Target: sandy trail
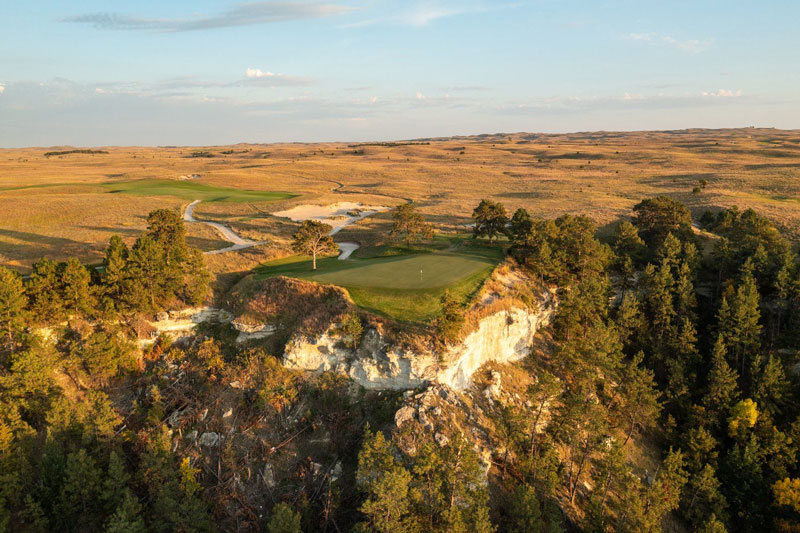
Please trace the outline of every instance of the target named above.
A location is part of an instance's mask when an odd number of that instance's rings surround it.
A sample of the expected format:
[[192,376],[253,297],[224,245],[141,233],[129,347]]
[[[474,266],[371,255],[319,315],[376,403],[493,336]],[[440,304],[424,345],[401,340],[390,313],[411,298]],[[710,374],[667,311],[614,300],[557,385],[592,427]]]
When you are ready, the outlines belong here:
[[[390,209],[384,206],[365,206],[359,203],[349,202],[339,202],[328,206],[310,205],[302,205],[283,211],[273,213],[274,216],[285,217],[297,222],[308,220],[316,220],[330,225],[334,228],[329,232],[332,237],[345,227],[376,213]],[[359,243],[351,242],[337,242],[340,249],[339,260],[347,260],[352,253],[360,247]]]
[[186,207],[183,217],[184,221],[189,222],[203,223],[216,229],[222,236],[222,237],[233,245],[225,248],[203,252],[206,254],[216,254],[243,249],[262,244],[267,241],[262,242],[258,242],[242,238],[227,226],[214,222],[198,220],[193,217],[193,211],[195,207],[202,200],[195,200]]
[[[345,227],[376,213],[390,209],[384,206],[364,206],[360,203],[346,202],[341,202],[327,206],[301,205],[288,210],[272,213],[275,216],[284,217],[299,222],[310,219],[316,220],[327,223],[333,227],[329,235],[333,236]],[[195,207],[202,200],[196,200],[187,205],[183,217],[185,222],[202,223],[208,225],[216,229],[224,239],[233,244],[225,248],[203,252],[207,254],[216,254],[239,250],[266,243],[267,241],[258,242],[243,238],[238,235],[229,227],[220,223],[194,219],[193,212]],[[354,242],[341,242],[336,244],[340,247],[339,260],[346,260],[360,245]],[[358,214],[351,214],[356,210]]]

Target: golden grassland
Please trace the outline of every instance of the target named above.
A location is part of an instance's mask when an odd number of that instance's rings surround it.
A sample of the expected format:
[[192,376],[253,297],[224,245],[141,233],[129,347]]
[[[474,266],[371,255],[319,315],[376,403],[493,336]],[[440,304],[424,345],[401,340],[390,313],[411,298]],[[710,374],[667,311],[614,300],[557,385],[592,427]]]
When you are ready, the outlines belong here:
[[[201,203],[194,212],[197,217],[224,222],[246,237],[285,246],[294,224],[269,214],[296,204],[353,201],[394,205],[412,198],[429,219],[444,228],[456,228],[469,223],[471,210],[482,197],[501,201],[511,210],[524,206],[534,215],[588,214],[603,226],[630,214],[630,208],[643,198],[663,193],[686,203],[697,216],[705,209],[731,206],[750,207],[769,217],[794,238],[800,237],[800,131],[763,129],[689,130],[661,132],[542,134],[502,134],[396,143],[249,144],[203,147],[100,147],[107,153],[43,156],[56,148],[0,149],[0,264],[24,269],[39,256],[62,258],[75,254],[88,261],[97,261],[109,237],[116,232],[131,240],[144,228],[147,212],[158,207],[180,209],[189,202],[185,197],[112,193],[105,184],[144,179],[175,179],[188,174],[200,174],[199,182],[217,187],[292,193],[297,197],[275,201]],[[341,239],[373,240],[375,229],[385,229],[389,215],[385,213],[342,232]],[[206,250],[225,246],[214,230],[199,224],[188,225],[192,243]],[[698,193],[692,192],[702,179],[708,184]]]

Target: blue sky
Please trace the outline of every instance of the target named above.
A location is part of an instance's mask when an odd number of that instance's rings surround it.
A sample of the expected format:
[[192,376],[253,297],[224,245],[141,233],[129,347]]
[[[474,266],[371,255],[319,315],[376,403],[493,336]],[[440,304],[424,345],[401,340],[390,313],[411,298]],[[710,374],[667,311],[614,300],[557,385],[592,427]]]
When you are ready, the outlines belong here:
[[84,1],[30,0],[4,3],[0,23],[0,146],[219,144],[239,142],[378,140],[515,131],[549,132],[755,126],[800,128],[800,1],[509,0],[437,1],[341,0],[290,2],[249,2],[194,0]]

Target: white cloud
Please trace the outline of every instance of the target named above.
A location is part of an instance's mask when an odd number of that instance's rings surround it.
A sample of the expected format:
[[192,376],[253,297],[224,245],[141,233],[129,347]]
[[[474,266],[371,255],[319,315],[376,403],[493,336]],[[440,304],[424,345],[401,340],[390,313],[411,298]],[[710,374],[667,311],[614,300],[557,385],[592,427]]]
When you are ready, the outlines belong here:
[[422,93],[418,91],[417,91],[415,96],[417,100],[425,100],[426,98],[426,96]]
[[713,39],[679,39],[672,36],[651,32],[637,32],[631,33],[624,36],[627,40],[652,43],[667,46],[691,53],[700,53],[710,48],[713,44]]
[[0,84],[0,94],[3,94],[5,91],[5,86],[4,84]]
[[242,84],[249,85],[254,85],[271,87],[284,86],[304,86],[311,85],[312,81],[307,78],[268,71],[264,71],[258,68],[247,68],[245,72],[245,78]]
[[742,89],[735,90],[725,89],[718,89],[720,90],[709,92],[702,92],[702,96],[706,97],[725,98],[736,98],[742,96]]
[[246,78],[252,78],[273,77],[277,75],[269,71],[265,72],[260,69],[254,68],[246,68]]

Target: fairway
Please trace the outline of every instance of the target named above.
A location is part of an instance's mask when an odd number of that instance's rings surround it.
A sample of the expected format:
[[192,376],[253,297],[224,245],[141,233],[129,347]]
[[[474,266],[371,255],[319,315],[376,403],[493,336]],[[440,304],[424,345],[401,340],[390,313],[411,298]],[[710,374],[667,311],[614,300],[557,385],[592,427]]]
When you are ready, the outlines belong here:
[[260,191],[219,187],[193,181],[162,180],[156,179],[148,179],[101,184],[112,193],[118,193],[133,194],[145,196],[172,196],[192,200],[200,200],[206,202],[261,202],[287,199],[297,196],[289,193],[269,191]]
[[432,319],[440,309],[439,300],[446,289],[456,298],[465,301],[477,290],[499,261],[500,254],[495,250],[482,250],[482,252],[437,252],[389,257],[379,257],[341,261],[333,257],[318,259],[318,271],[311,270],[311,261],[303,256],[295,256],[267,263],[257,269],[257,277],[263,278],[281,275],[341,286],[348,290],[354,302],[362,308],[399,320],[408,321],[420,321]]

